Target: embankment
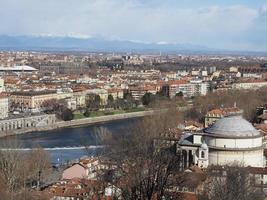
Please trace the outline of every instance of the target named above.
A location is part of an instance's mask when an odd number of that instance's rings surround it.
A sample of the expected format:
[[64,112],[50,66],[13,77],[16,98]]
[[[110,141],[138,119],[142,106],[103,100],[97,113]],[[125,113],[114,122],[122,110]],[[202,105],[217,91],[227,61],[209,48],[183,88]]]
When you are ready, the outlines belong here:
[[117,120],[134,118],[146,116],[151,115],[159,111],[142,111],[138,112],[135,112],[119,114],[109,115],[104,116],[79,119],[68,121],[58,121],[54,124],[50,126],[40,127],[34,127],[21,129],[17,129],[10,131],[6,132],[5,134],[1,134],[0,137],[4,137],[14,135],[24,134],[33,132],[46,131],[62,128],[91,125],[99,123],[103,123],[105,122]]

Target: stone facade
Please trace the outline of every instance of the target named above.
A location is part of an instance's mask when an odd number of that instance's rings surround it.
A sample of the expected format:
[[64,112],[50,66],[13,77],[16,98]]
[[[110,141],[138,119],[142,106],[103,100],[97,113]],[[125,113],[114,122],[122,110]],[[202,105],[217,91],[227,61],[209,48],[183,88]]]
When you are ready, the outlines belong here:
[[12,119],[0,120],[0,137],[2,137],[6,135],[10,135],[11,132],[21,129],[21,130],[26,129],[34,128],[51,126],[55,124],[56,120],[56,116],[53,114],[48,115],[44,114],[42,115],[31,116],[25,117],[21,117]]
[[19,108],[23,111],[39,112],[42,111],[42,107],[44,102],[48,100],[55,99],[64,99],[73,96],[69,93],[58,93],[55,91],[24,91],[22,92],[15,92],[11,94],[10,99],[10,103],[12,108]]

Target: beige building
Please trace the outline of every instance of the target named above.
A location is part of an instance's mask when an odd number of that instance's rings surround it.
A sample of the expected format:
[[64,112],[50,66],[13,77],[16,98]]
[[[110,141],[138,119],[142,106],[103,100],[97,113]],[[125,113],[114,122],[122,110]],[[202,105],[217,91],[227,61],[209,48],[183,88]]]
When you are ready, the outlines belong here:
[[234,83],[232,86],[233,89],[257,89],[262,87],[266,87],[267,86],[267,82],[263,80],[250,80],[246,81],[237,83]]
[[107,90],[103,89],[93,89],[89,91],[88,92],[86,96],[86,98],[88,101],[91,97],[92,99],[92,96],[97,95],[99,95],[100,99],[100,105],[102,105],[102,106],[107,104],[108,98],[108,94]]
[[111,95],[115,101],[117,99],[122,99],[123,97],[123,90],[121,89],[109,89],[108,91],[108,95]]
[[3,119],[8,117],[8,108],[9,106],[8,101],[8,97],[5,95],[0,93],[0,119]]
[[4,86],[4,81],[1,77],[0,80],[0,93],[4,92],[5,91]]
[[76,102],[76,106],[79,107],[83,108],[84,107],[86,106],[86,94],[84,93],[82,93],[78,92],[80,93],[75,93],[73,94],[73,98],[74,98]]
[[11,94],[10,99],[10,103],[12,108],[18,108],[24,111],[28,110],[34,112],[38,112],[42,110],[42,106],[45,101],[53,99],[63,99],[73,96],[69,93],[58,93],[55,91],[23,91],[19,92],[15,92]]

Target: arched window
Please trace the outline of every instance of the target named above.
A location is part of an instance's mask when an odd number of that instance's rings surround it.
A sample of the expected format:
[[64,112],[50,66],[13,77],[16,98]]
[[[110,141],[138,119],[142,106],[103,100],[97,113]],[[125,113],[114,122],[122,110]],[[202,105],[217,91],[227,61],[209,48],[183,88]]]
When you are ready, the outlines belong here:
[[205,158],[205,152],[203,151],[201,151],[201,158]]

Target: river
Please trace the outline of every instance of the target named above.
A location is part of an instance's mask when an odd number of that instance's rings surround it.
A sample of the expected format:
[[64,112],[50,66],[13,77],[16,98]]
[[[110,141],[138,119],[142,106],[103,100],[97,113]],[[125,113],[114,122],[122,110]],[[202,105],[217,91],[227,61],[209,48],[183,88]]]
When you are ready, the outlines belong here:
[[78,159],[83,156],[90,155],[94,155],[101,151],[102,146],[97,138],[97,135],[102,132],[110,132],[110,134],[122,134],[126,127],[132,124],[138,120],[137,118],[133,119],[127,119],[107,122],[100,124],[93,125],[80,127],[66,128],[49,131],[37,132],[29,133],[21,135],[13,136],[8,136],[10,137],[0,139],[0,145],[2,149],[7,144],[12,145],[10,144],[19,143],[19,150],[27,152],[33,147],[40,146],[46,150],[49,154],[53,164],[59,164],[69,162],[67,161]]

